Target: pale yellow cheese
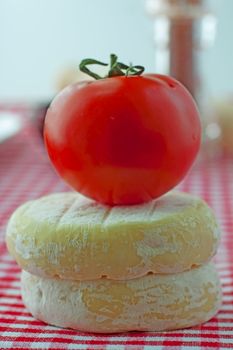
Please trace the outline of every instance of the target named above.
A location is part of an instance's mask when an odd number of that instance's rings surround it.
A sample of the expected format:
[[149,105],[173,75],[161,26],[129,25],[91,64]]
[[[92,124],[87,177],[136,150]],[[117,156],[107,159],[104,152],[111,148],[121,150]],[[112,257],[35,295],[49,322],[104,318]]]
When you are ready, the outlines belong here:
[[114,281],[103,279],[92,281],[75,281],[56,279],[50,279],[34,276],[26,272],[22,271],[22,295],[24,303],[33,316],[50,324],[62,327],[67,327],[90,332],[105,332],[103,333],[130,331],[159,331],[190,327],[205,322],[215,315],[221,305],[221,291],[218,277],[214,265],[211,263],[182,273],[170,275],[150,275],[126,281]]
[[44,277],[59,277],[64,279],[83,280],[95,280],[104,276],[110,279],[119,280],[131,279],[145,275],[150,272],[155,273],[174,273],[181,272],[208,262],[215,253],[219,242],[219,229],[212,211],[202,200],[191,195],[174,192],[166,195],[155,201],[141,205],[113,207],[105,206],[85,198],[76,193],[67,193],[53,194],[40,199],[28,202],[17,209],[11,218],[7,230],[7,245],[10,252],[22,268],[30,273]]

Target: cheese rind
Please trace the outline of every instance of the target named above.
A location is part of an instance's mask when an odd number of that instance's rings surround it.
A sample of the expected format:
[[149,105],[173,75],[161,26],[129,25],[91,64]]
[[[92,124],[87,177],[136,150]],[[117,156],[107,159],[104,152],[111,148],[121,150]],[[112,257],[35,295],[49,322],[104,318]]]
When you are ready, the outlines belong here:
[[150,273],[175,273],[184,271],[203,264],[209,261],[215,253],[219,242],[219,229],[211,209],[200,199],[191,195],[177,192],[171,192],[157,200],[141,205],[108,207],[85,198],[75,192],[54,194],[26,203],[17,209],[9,221],[6,238],[8,249],[22,268],[30,273],[44,277],[58,277],[63,279],[82,280],[94,280],[102,277],[117,280],[133,279]]
[[190,327],[207,321],[215,315],[221,305],[221,291],[218,277],[214,265],[210,263],[207,265],[174,275],[150,275],[126,281],[114,281],[103,279],[92,281],[75,281],[56,279],[51,279],[34,276],[24,271],[22,273],[22,295],[24,303],[33,316],[47,323],[58,326],[72,328],[82,331],[110,333],[128,331],[162,331]]

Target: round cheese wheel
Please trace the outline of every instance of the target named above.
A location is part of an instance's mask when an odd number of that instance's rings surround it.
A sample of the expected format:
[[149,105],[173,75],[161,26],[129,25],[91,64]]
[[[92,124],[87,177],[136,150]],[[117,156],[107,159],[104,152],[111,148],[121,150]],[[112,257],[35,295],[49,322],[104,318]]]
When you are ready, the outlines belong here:
[[141,205],[108,207],[85,198],[76,193],[59,193],[28,202],[17,209],[11,218],[7,230],[7,245],[10,252],[23,269],[33,274],[43,277],[51,277],[76,280],[94,280],[104,277],[116,280],[122,280],[136,278],[151,273],[174,273],[181,272],[208,262],[215,253],[219,240],[219,230],[214,215],[208,206],[200,199],[184,193],[170,193],[157,200]]
[[218,277],[215,268],[212,263],[181,273],[169,275],[149,275],[126,281],[117,281],[102,279],[91,281],[76,281],[44,278],[32,275],[27,272],[22,271],[22,295],[24,303],[33,316],[47,323],[58,326],[76,329],[81,331],[110,333],[128,331],[159,331],[190,327],[205,322],[215,315],[220,306],[221,300],[221,291]]

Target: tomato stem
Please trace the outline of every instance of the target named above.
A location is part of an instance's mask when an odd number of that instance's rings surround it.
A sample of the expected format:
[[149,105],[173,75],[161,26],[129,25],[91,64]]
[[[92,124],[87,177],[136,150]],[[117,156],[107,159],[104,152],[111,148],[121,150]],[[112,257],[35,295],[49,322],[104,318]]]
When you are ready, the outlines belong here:
[[140,75],[144,72],[145,68],[144,67],[139,65],[133,66],[131,62],[130,65],[123,64],[125,63],[118,62],[118,58],[115,54],[111,54],[110,57],[109,71],[107,75],[103,77],[87,68],[88,65],[95,65],[108,66],[108,64],[97,60],[88,58],[82,60],[79,66],[80,71],[81,71],[87,74],[97,80],[106,78],[110,77],[123,76],[131,76]]

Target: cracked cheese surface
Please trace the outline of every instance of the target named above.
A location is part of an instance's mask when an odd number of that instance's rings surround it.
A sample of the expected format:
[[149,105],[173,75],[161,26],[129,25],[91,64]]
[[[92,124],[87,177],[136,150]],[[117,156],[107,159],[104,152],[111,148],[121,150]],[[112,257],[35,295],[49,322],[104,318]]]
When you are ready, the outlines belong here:
[[219,229],[211,209],[200,199],[191,195],[177,192],[171,192],[157,200],[141,205],[109,207],[87,199],[76,193],[69,192],[50,195],[39,199],[27,202],[16,210],[9,221],[6,240],[9,251],[23,269],[35,275],[43,277],[58,277],[62,279],[81,280],[95,280],[104,277],[115,280],[121,280],[137,278],[148,273],[175,273],[184,271],[208,262],[215,253],[219,242]]
[[159,331],[190,327],[205,322],[215,315],[220,306],[221,300],[221,291],[217,274],[213,263],[181,273],[170,275],[149,275],[126,281],[112,281],[105,279],[101,279],[93,281],[76,281],[56,279],[51,279],[34,276],[27,272],[22,271],[22,295],[24,303],[34,317],[56,326],[74,328],[82,331],[107,333],[129,331]]

